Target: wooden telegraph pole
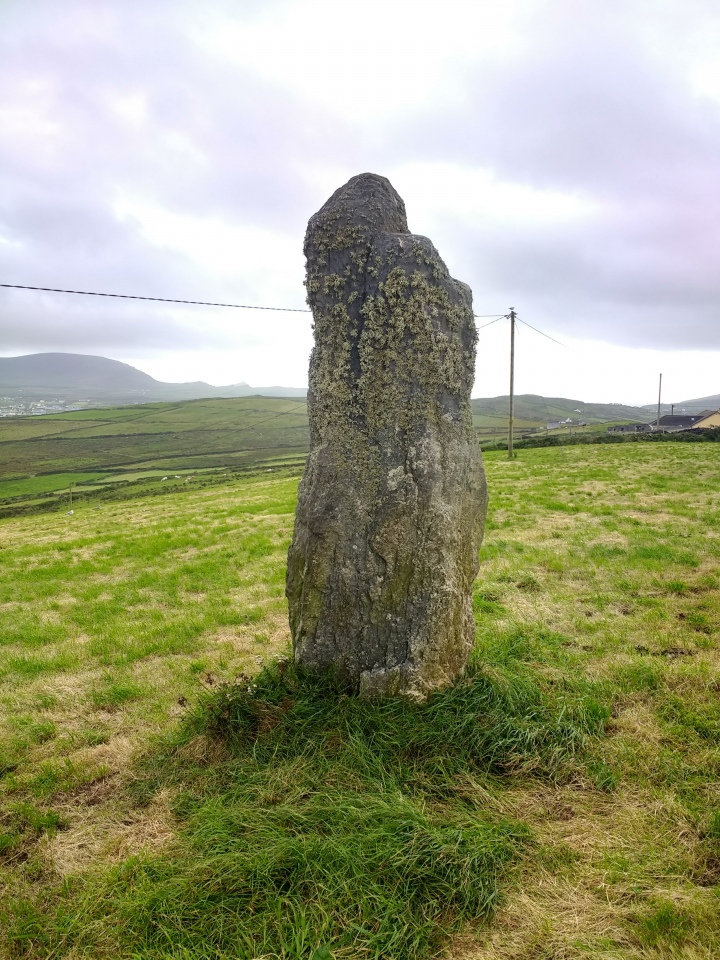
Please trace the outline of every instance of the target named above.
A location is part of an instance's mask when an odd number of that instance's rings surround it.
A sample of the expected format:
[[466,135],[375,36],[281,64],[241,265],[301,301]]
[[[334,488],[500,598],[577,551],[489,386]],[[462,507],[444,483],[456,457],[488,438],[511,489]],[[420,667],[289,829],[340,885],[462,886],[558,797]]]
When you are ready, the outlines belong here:
[[515,341],[515,312],[512,307],[509,314],[511,335],[510,344],[510,378],[509,401],[508,447],[508,459],[513,460],[513,430],[514,408],[514,363]]
[[657,419],[656,426],[659,431],[660,423],[661,401],[662,379],[662,373],[660,373],[659,378],[658,406],[657,409]]

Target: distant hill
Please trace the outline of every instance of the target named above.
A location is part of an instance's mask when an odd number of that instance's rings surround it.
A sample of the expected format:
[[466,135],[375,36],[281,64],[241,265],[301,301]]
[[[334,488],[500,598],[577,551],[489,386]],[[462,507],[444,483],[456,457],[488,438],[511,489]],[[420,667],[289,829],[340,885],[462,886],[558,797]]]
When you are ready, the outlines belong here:
[[[568,419],[594,424],[624,420],[650,422],[656,418],[657,403],[637,406],[614,403],[607,404],[593,403],[564,398],[552,398],[526,394],[515,396],[514,416],[519,426],[522,421],[528,425]],[[505,395],[493,398],[472,399],[472,404],[476,426],[489,426],[492,419],[506,419],[508,415],[509,397]],[[720,408],[720,394],[686,401],[672,405],[663,403],[661,407],[661,414],[669,414],[673,408],[675,413],[696,413]]]
[[219,397],[241,397],[255,395],[282,397],[303,397],[307,391],[303,388],[291,388],[279,386],[263,387],[252,387],[245,383],[217,387],[203,382],[167,383],[159,381],[130,365],[104,357],[64,353],[42,353],[8,358],[0,358],[0,396],[11,396],[31,400],[48,400],[55,399],[120,404],[153,401],[175,401]]
[[[524,394],[514,397],[514,417],[519,421],[544,424],[550,421],[571,419],[575,422],[597,423],[619,420],[649,420],[646,408],[620,404],[599,404],[564,398],[547,398],[537,395]],[[507,419],[510,398],[506,395],[492,398],[473,399],[471,403],[475,417],[491,419],[496,418]]]
[[[306,389],[279,386],[255,387],[242,382],[218,387],[203,382],[169,383],[159,381],[130,365],[104,357],[67,353],[42,353],[0,359],[0,399],[5,396],[19,397],[26,401],[40,401],[56,399],[109,405],[156,401],[176,402],[185,400],[255,396],[276,397],[306,397]],[[651,421],[656,411],[656,405],[635,406],[620,404],[599,404],[564,398],[548,398],[537,395],[523,394],[515,397],[515,417],[518,423],[541,425],[554,420],[584,421],[589,424],[621,420]],[[492,427],[494,423],[507,418],[509,397],[505,396],[472,399],[476,426]],[[696,412],[720,407],[720,394],[674,404],[675,412]],[[662,413],[670,413],[671,404],[662,404]]]
[[[661,414],[669,414],[674,408],[674,413],[678,414],[685,413],[689,414],[702,412],[706,410],[716,410],[720,408],[720,394],[683,401],[679,403],[671,404],[665,403],[661,404]],[[651,410],[654,415],[658,407],[656,405],[647,405],[644,409]]]

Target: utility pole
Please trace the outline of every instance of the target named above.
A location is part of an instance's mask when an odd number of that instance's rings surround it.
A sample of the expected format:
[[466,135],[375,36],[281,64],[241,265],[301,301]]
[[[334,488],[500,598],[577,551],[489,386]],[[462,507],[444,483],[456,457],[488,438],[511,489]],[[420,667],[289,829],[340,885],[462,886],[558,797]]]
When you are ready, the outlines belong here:
[[508,459],[513,460],[513,429],[514,407],[514,363],[515,341],[515,312],[512,307],[509,314],[511,335],[510,344],[510,378],[509,401],[508,449]]
[[659,431],[660,425],[660,420],[661,400],[662,378],[662,373],[660,373],[659,378],[659,384],[658,401],[656,426]]
[[72,495],[73,491],[74,483],[71,482],[69,485],[69,508],[71,512],[72,510]]

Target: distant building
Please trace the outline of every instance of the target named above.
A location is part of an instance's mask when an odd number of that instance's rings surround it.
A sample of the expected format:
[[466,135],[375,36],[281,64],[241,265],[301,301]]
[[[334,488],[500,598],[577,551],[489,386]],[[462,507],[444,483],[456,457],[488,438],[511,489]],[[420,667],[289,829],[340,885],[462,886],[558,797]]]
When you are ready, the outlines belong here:
[[662,432],[675,432],[684,430],[708,428],[715,426],[720,426],[720,411],[713,411],[707,410],[698,414],[690,415],[686,414],[680,415],[666,415],[661,417],[651,425],[653,430],[658,430]]
[[631,434],[650,432],[652,428],[651,424],[643,423],[630,423],[632,424],[614,425],[608,427],[608,433]]
[[720,410],[717,411],[706,414],[708,415],[703,415],[703,419],[693,425],[693,429],[705,429],[715,427],[720,427]]

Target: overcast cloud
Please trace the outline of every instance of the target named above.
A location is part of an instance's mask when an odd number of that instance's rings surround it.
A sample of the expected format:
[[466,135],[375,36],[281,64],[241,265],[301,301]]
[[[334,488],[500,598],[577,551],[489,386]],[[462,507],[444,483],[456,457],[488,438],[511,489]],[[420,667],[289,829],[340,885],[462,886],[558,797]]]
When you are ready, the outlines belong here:
[[[709,0],[523,0],[423,3],[413,0],[366,0],[361,7],[322,0],[243,2],[123,0],[5,0],[0,6],[0,282],[293,307],[304,307],[302,240],[307,219],[341,183],[364,169],[388,175],[405,200],[411,229],[431,237],[455,275],[471,284],[479,315],[517,308],[519,315],[569,345],[565,350],[528,331],[519,344],[518,390],[593,400],[651,402],[658,371],[664,371],[670,400],[720,392],[720,7]],[[162,380],[303,384],[311,342],[310,315],[213,310],[0,290],[0,355],[56,350],[102,354],[133,363]],[[482,333],[476,395],[506,393],[506,331],[498,324]]]

